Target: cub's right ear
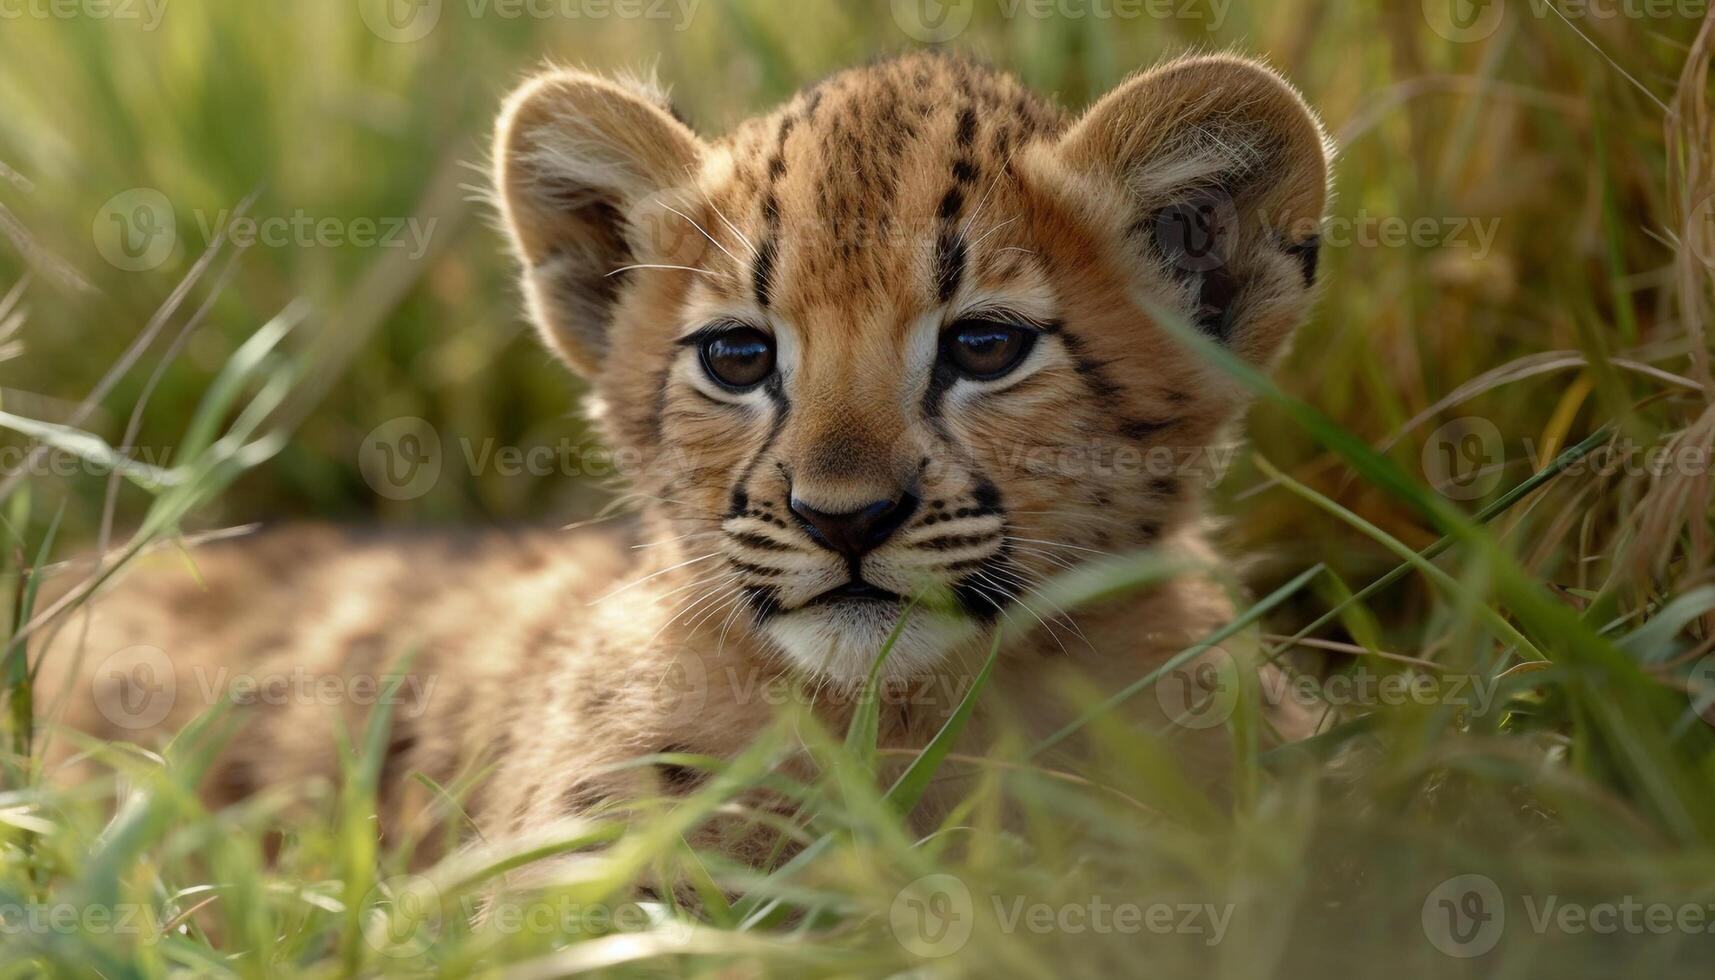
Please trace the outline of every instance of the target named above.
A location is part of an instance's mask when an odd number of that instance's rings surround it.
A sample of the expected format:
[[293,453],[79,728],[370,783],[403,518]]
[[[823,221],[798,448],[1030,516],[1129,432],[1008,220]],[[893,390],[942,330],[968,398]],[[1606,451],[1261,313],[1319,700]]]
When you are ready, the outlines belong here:
[[508,98],[497,124],[494,152],[495,181],[504,219],[522,268],[525,295],[533,321],[546,342],[581,374],[595,373],[607,349],[610,320],[623,277],[612,275],[618,269],[659,259],[644,229],[644,214],[673,189],[690,182],[702,159],[705,145],[686,125],[675,119],[661,94],[646,84],[617,82],[579,71],[554,70],[530,80]]

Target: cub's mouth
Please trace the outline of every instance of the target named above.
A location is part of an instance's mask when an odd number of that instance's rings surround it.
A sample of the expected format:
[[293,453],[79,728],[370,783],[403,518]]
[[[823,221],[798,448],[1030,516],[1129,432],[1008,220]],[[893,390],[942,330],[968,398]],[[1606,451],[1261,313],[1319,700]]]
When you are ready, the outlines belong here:
[[904,601],[904,597],[898,594],[874,585],[861,579],[854,579],[826,591],[809,600],[805,605],[809,606],[851,602],[900,604]]

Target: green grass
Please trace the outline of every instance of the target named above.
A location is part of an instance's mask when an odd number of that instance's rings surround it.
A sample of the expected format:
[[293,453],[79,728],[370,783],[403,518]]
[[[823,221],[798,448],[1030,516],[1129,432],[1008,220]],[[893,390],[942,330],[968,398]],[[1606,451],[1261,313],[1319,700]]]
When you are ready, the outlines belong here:
[[[790,715],[740,760],[670,759],[718,773],[691,797],[557,827],[525,854],[483,853],[421,871],[410,858],[429,841],[378,839],[372,821],[385,714],[348,736],[347,777],[335,786],[280,787],[213,814],[189,792],[227,720],[213,716],[163,751],[85,744],[112,776],[67,790],[44,774],[24,640],[77,610],[38,603],[39,569],[104,543],[131,554],[157,540],[286,515],[400,522],[572,521],[597,511],[613,490],[598,479],[512,477],[451,467],[430,494],[403,503],[371,494],[357,466],[361,440],[389,418],[421,415],[448,437],[529,447],[591,438],[574,416],[577,389],[524,329],[478,188],[487,126],[500,93],[543,58],[610,68],[656,63],[688,118],[713,133],[832,69],[910,45],[886,5],[706,0],[686,31],[653,21],[471,18],[461,2],[425,41],[387,44],[337,0],[245,5],[181,0],[154,31],[93,19],[0,21],[0,426],[6,452],[44,443],[89,459],[133,446],[143,464],[99,474],[0,473],[7,708],[0,806],[0,976],[561,975],[587,968],[652,974],[1285,976],[1389,972],[1404,976],[1705,976],[1715,941],[1715,740],[1715,602],[1708,466],[1663,476],[1599,463],[1614,447],[1708,449],[1715,441],[1708,316],[1715,237],[1701,207],[1715,191],[1703,47],[1695,19],[1563,19],[1516,1],[1492,37],[1453,44],[1430,29],[1418,3],[1233,2],[1212,32],[1207,20],[1006,19],[985,2],[960,42],[1075,107],[1165,53],[1230,45],[1269,56],[1321,109],[1341,147],[1322,302],[1272,382],[1209,353],[1259,396],[1242,452],[1217,492],[1224,541],[1254,599],[1219,641],[1314,670],[1331,705],[1328,734],[1288,750],[1258,748],[1254,686],[1236,689],[1234,785],[1218,796],[1199,789],[1165,746],[1120,730],[1110,710],[1125,697],[1156,697],[1168,669],[1117,692],[1090,692],[1084,723],[1102,761],[1078,778],[1041,767],[1042,745],[1017,741],[985,761],[931,748],[901,780],[883,779],[864,711],[845,733]],[[764,782],[800,802],[800,856],[767,876],[689,849],[686,830]],[[199,267],[207,225],[246,202],[251,215],[434,222],[425,253],[343,244],[223,249]],[[130,272],[103,259],[98,215],[116,193],[156,188],[172,205],[179,246],[156,267]],[[1494,882],[1507,918],[1494,949],[1467,960],[1437,949],[1446,881],[1476,873]],[[971,793],[945,828],[924,838],[898,816],[932,774],[959,771]],[[1145,557],[1058,583],[1068,604],[1165,573]],[[536,859],[582,855],[551,893],[506,897],[501,877]],[[828,776],[785,785],[769,763],[807,741]],[[435,788],[456,836],[465,784]],[[1470,449],[1494,470],[1485,480],[1436,486],[1469,473]],[[1618,932],[1578,918],[1614,907]]]

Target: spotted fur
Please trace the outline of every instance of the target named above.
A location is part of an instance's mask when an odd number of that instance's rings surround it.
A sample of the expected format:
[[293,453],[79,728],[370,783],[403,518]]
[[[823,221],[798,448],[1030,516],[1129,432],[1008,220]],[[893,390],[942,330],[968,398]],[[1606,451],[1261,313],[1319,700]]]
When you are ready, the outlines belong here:
[[[496,187],[533,318],[547,343],[591,383],[591,409],[611,446],[634,458],[640,564],[612,536],[531,534],[435,561],[422,545],[328,543],[283,588],[312,582],[303,600],[222,600],[221,584],[188,603],[224,603],[232,623],[270,607],[269,657],[340,668],[421,647],[414,671],[442,674],[448,692],[397,736],[397,774],[423,767],[440,780],[483,757],[497,765],[474,813],[493,834],[519,833],[638,792],[640,772],[611,765],[648,752],[736,755],[768,719],[763,690],[817,692],[817,710],[837,726],[905,602],[829,600],[829,591],[859,578],[882,592],[920,597],[883,668],[889,691],[912,694],[884,713],[883,742],[907,748],[932,737],[962,693],[995,630],[1015,626],[972,743],[1005,726],[1043,736],[1065,723],[1062,674],[1113,691],[1228,620],[1232,606],[1212,575],[1196,574],[1065,617],[1045,605],[1044,579],[1104,555],[1150,548],[1218,569],[1203,535],[1199,497],[1245,403],[1240,390],[1170,329],[1182,322],[1259,367],[1271,364],[1312,302],[1328,155],[1317,119],[1278,74],[1237,56],[1188,57],[1136,75],[1075,118],[1005,75],[956,57],[918,54],[840,73],[717,140],[698,136],[651,86],[558,69],[532,79],[508,100],[496,131]],[[1037,339],[1019,370],[991,383],[957,375],[940,355],[943,330],[973,316],[1027,325]],[[227,765],[226,785],[246,789],[327,768],[332,748],[302,748],[321,728],[297,711]],[[742,323],[772,337],[780,369],[752,392],[725,391],[704,373],[701,339]],[[887,542],[857,558],[828,549],[801,513],[854,511],[874,501],[911,501]],[[103,643],[141,642],[146,629],[170,636],[185,617],[129,613],[160,586],[136,585],[102,603]],[[688,793],[698,774],[676,763],[657,768],[655,788]],[[267,548],[221,547],[217,564],[238,566]],[[767,850],[742,834],[728,845],[754,859]],[[1303,721],[1285,704],[1275,719],[1292,735]],[[1135,720],[1163,728],[1151,698]],[[377,572],[361,583],[348,574],[353,562]]]

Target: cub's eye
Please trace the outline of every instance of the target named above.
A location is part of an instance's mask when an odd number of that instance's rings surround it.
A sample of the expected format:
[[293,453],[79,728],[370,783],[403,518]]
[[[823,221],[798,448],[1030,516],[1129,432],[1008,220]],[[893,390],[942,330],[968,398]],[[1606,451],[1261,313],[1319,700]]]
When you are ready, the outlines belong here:
[[1034,347],[1038,333],[1031,328],[1006,322],[986,320],[963,320],[955,323],[942,334],[941,357],[962,375],[977,380],[994,380],[1016,369]]
[[700,355],[704,370],[715,382],[729,389],[742,390],[752,388],[764,381],[773,373],[775,365],[775,348],[773,339],[762,331],[749,327],[736,327],[704,338],[700,344]]

